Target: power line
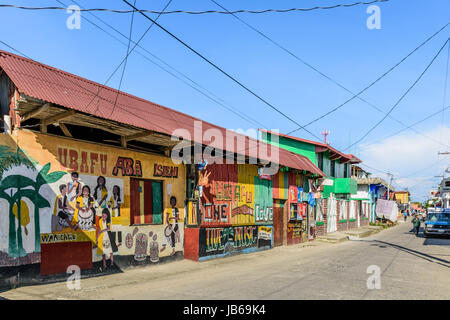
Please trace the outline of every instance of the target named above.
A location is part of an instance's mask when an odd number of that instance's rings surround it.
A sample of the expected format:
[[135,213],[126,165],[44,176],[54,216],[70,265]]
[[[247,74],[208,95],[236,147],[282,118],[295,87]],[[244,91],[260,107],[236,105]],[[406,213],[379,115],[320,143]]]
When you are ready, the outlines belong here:
[[[308,8],[273,9],[257,10],[246,10],[242,9],[231,12],[232,14],[243,13],[257,14],[268,13],[278,13],[299,12],[303,12],[317,10],[322,10],[338,8],[343,7],[351,7],[359,5],[366,5],[376,3],[387,2],[391,0],[374,0],[367,2],[360,2],[345,4],[339,4],[331,6],[319,6]],[[216,13],[221,14],[230,14],[230,12],[226,11],[207,10],[203,11],[190,11],[182,10],[164,11],[160,11],[146,10],[142,9],[141,12],[151,13],[156,14],[172,14],[181,13],[193,15]],[[64,7],[51,6],[43,7],[31,7],[21,6],[6,4],[0,4],[0,8],[13,8],[32,11],[37,10],[68,10]],[[79,12],[89,12],[94,11],[116,13],[125,14],[134,12],[138,10],[120,10],[104,8],[92,8],[90,9],[80,9]]]
[[[134,13],[133,11],[130,25],[130,29],[127,50],[124,60],[125,60],[120,80],[115,100],[110,116],[112,115],[114,111],[116,106],[117,100],[119,96],[122,83],[126,68],[129,54],[132,35],[133,26],[134,20]],[[136,4],[136,0],[134,0],[134,5]],[[149,28],[150,28],[154,25],[152,24],[151,24]],[[172,1],[171,0],[168,2],[170,3]]]
[[438,140],[442,141],[442,133],[444,125],[444,117],[445,119],[444,107],[446,103],[447,84],[448,78],[448,74],[450,55],[450,41],[448,45],[447,58],[445,74],[444,89],[443,96],[443,100],[442,109],[443,107],[442,114],[442,121],[441,126],[440,139]]
[[[93,92],[77,83],[78,82],[72,81],[70,78],[64,77],[64,79],[61,73],[55,73],[65,80],[70,82],[84,91],[85,91],[91,94],[95,94]],[[117,106],[118,108],[127,113],[132,115],[138,119],[142,119],[142,116],[130,111],[126,108],[122,107],[120,103],[118,103]],[[4,42],[4,41],[0,40],[0,43],[4,44],[7,47],[23,56],[24,56],[33,61],[35,61],[30,57],[13,47]],[[152,121],[147,119],[147,121],[154,125],[154,126],[158,128],[163,132],[165,131],[165,128]],[[106,102],[110,103],[112,102],[100,96],[98,97]],[[238,151],[235,153],[239,153]],[[31,127],[33,126],[28,126]]]
[[[253,91],[239,81],[228,73],[215,64],[210,60],[204,56],[194,49],[189,45],[169,31],[163,27],[158,23],[152,19],[147,15],[132,5],[126,0],[121,0],[137,11],[147,19],[152,22],[162,30],[168,34],[202,59],[241,87],[255,97],[290,121],[299,126],[301,126],[299,123],[287,115],[270,103]],[[309,133],[315,137],[320,140],[318,136],[306,129],[304,130]]]
[[[57,72],[53,74],[55,74],[59,76],[66,81],[68,81],[78,87],[84,91],[89,93],[95,95],[95,93],[77,83],[77,82],[71,80],[71,77],[63,77],[63,75],[59,72]],[[0,42],[9,48],[23,56],[33,61],[36,61],[23,53],[17,49],[0,40]],[[120,102],[116,105],[125,112],[126,112],[134,116],[139,119],[142,119],[142,116],[136,114],[120,106]],[[158,124],[149,120],[146,120],[158,128],[162,130],[161,132],[164,132],[165,128],[158,125]],[[99,99],[105,100],[104,101],[112,104],[112,102],[100,96],[99,95]],[[49,68],[46,66],[44,66],[44,68]]]
[[439,50],[438,52],[420,75],[414,82],[405,92],[391,108],[386,115],[367,131],[362,137],[345,149],[344,150],[344,151],[359,143],[360,142],[367,136],[386,119],[391,112],[395,109],[404,98],[413,88],[420,80],[441,52],[446,45],[450,38],[448,38],[444,44]]
[[367,86],[352,97],[324,114],[304,125],[286,134],[288,135],[292,133],[310,125],[318,121],[332,113],[336,111],[366,91],[386,76],[402,63],[414,53],[427,43],[433,38],[445,29],[450,23],[449,22],[432,35],[423,42],[409,53],[396,64],[380,76],[374,81]]
[[17,49],[11,46],[4,42],[5,41],[0,40],[0,44],[1,43],[10,49],[31,60],[34,60]]
[[[412,129],[412,127],[413,127],[424,122],[429,119],[441,113],[450,108],[450,106],[448,106],[443,109],[435,112],[420,120],[396,132],[381,139],[377,139],[369,142],[372,143],[383,140],[385,140],[389,138],[399,134],[404,131],[408,129]],[[435,139],[423,134],[426,137],[434,141],[439,144],[446,146],[449,146],[440,142]]]
[[404,178],[408,178],[413,176],[420,172],[421,172],[431,167],[433,167],[438,164],[442,161],[447,159],[450,158],[450,156],[446,156],[448,157],[445,157],[435,162],[431,165],[427,165],[427,166],[422,168],[419,170],[418,170],[411,174],[407,174],[409,175],[402,177]]
[[371,169],[379,172],[385,174],[387,174],[387,172],[377,169],[367,165],[368,164],[362,163],[360,165],[367,167]]
[[[339,87],[343,89],[353,95],[356,93],[353,92],[337,81],[324,73],[314,66],[304,60],[290,50],[285,47],[274,40],[260,30],[251,25],[230,11],[222,5],[214,0],[209,0],[219,7],[228,12],[235,18],[239,21],[258,34],[270,42],[274,45],[294,58],[298,61],[305,65],[319,74]],[[431,138],[417,130],[415,128],[407,127],[407,125],[401,121],[392,117],[390,114],[389,117],[399,123],[403,126],[408,128],[415,132],[424,136],[431,140],[436,141],[436,140]],[[381,113],[385,113],[383,110],[356,94],[356,97],[370,106]],[[296,130],[289,132],[288,135],[296,131]]]
[[[235,108],[226,104],[226,102],[215,94],[201,85],[185,74],[176,69],[172,66],[139,44],[140,40],[144,37],[149,28],[148,28],[137,42],[131,40],[135,45],[130,52],[130,55],[137,46],[146,53],[160,62],[167,67],[166,68],[161,65],[140,52],[136,51],[139,55],[162,70],[166,72],[178,80],[182,82],[208,99],[234,114],[252,125],[258,125],[263,127],[267,127],[249,116],[239,111]],[[81,17],[126,47],[128,45],[126,44],[106,30],[82,15]],[[102,19],[90,12],[87,12],[92,16],[126,39],[128,37],[111,25]],[[121,63],[117,67],[103,85],[107,84],[118,70],[125,60],[124,58]],[[85,111],[98,95],[101,88],[98,88],[97,93],[93,98],[85,109]],[[70,0],[74,3],[80,6],[75,0]],[[66,5],[59,0],[55,0],[63,5]],[[173,72],[167,69],[168,67],[175,72]]]

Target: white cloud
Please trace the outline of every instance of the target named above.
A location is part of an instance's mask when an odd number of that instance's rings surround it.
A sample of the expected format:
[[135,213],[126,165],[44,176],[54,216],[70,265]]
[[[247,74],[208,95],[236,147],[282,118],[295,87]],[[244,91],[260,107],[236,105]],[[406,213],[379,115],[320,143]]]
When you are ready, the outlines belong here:
[[[363,161],[363,164],[385,171],[389,171],[394,174],[394,180],[393,185],[402,189],[409,188],[411,192],[414,190],[415,196],[423,198],[434,185],[438,179],[434,177],[438,174],[442,174],[443,170],[450,165],[450,155],[442,155],[438,156],[438,151],[450,151],[450,147],[446,148],[435,141],[442,141],[443,144],[450,145],[450,127],[444,126],[425,131],[421,134],[408,131],[375,143],[360,144],[360,157]],[[386,175],[378,174],[381,177],[386,179]]]

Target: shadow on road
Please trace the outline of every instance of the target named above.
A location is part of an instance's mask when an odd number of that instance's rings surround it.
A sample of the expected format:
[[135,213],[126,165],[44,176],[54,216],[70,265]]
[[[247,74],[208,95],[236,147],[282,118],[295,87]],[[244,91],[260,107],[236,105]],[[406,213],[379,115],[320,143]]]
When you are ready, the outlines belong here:
[[[377,247],[384,248],[391,247],[415,256],[419,258],[423,259],[427,261],[441,265],[445,267],[450,268],[450,261],[434,256],[415,250],[389,242],[378,240],[357,240],[359,241],[366,242],[370,242],[374,243],[371,245],[379,246]],[[421,237],[420,235],[419,233],[419,237]]]

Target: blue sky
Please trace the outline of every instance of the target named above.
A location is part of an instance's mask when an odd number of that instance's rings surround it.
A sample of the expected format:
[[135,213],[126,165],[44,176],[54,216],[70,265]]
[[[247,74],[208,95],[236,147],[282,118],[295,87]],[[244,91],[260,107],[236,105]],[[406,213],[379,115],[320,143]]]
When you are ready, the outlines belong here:
[[[377,4],[381,10],[381,30],[369,30],[366,25],[368,5],[293,13],[239,14],[242,19],[259,29],[309,63],[353,91],[359,91],[400,60],[419,44],[449,21],[450,4],[448,0],[392,0]],[[282,51],[229,15],[208,14],[202,15],[173,14],[160,16],[159,23],[302,125],[319,116],[348,99],[351,95]],[[126,47],[83,19],[80,30],[66,28],[68,14],[64,11],[28,11],[0,8],[0,39],[36,60],[101,83],[107,79],[126,54]],[[437,140],[450,144],[450,109],[446,110],[444,117],[440,114],[415,127],[421,134],[408,130],[389,139],[384,138],[402,129],[402,125],[388,118],[361,143],[347,151],[355,154],[372,167],[394,173],[394,186],[401,188],[408,186],[416,200],[424,200],[430,188],[440,180],[434,176],[442,173],[444,166],[450,165],[450,157],[438,156],[437,151],[449,151],[432,140]],[[214,69],[154,25],[141,44],[142,46],[219,97],[229,105],[262,123],[267,128],[286,133],[296,128],[294,124],[272,110]],[[221,107],[134,52],[129,58],[121,90],[231,129],[256,129],[257,125],[245,121]],[[421,73],[450,35],[450,25],[385,78],[361,96],[386,113]],[[421,80],[392,113],[393,117],[409,125],[443,108],[445,70],[448,51],[446,47]],[[331,131],[329,139],[334,147],[343,150],[359,138],[384,115],[366,104],[356,99],[335,112],[307,128],[318,136],[326,129]],[[220,0],[221,4],[231,10],[242,9],[281,9],[297,7],[303,8],[357,2],[353,0],[278,1]],[[219,8],[209,0],[185,1],[173,0],[167,10],[215,10]],[[131,18],[131,14],[94,13],[128,36]],[[83,8],[128,8],[121,0],[98,1],[76,0]],[[136,14],[133,29],[133,39],[137,40],[149,25],[149,21]],[[137,6],[142,9],[161,10],[168,2],[137,0]],[[28,6],[61,6],[57,1],[11,1],[2,2]],[[88,13],[81,14],[93,21],[125,43],[126,40]],[[120,78],[119,71],[108,85],[117,88]],[[300,130],[294,134],[303,138],[314,139],[310,134]],[[447,89],[446,106],[449,105],[450,95]],[[60,0],[66,4],[73,4],[72,0]],[[375,175],[385,176],[372,170]],[[0,44],[1,49],[10,50]]]

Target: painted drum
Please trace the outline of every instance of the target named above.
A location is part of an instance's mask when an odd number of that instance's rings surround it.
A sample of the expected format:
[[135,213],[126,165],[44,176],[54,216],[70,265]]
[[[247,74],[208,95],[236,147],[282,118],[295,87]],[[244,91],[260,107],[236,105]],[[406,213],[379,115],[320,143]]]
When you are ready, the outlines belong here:
[[172,229],[173,230],[171,226],[170,225],[166,227],[164,231],[164,235],[167,237],[170,237],[172,233]]
[[92,223],[93,221],[93,214],[92,210],[88,210],[87,212],[82,212],[81,209],[78,213],[78,223],[81,229],[84,230],[88,230],[92,229],[93,225]]
[[136,261],[142,261],[146,260],[147,256],[148,238],[147,234],[145,234],[141,233],[137,234],[136,239],[135,253],[134,257]]

